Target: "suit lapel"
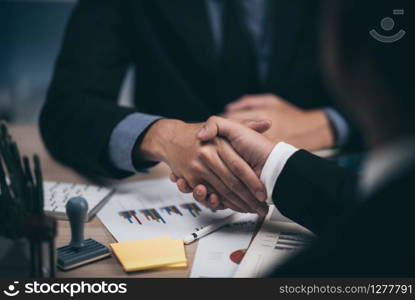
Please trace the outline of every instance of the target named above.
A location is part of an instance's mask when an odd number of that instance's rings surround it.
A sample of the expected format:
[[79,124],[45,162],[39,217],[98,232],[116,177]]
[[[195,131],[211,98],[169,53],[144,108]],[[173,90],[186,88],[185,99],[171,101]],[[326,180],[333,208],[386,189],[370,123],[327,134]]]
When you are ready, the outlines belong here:
[[152,0],[172,27],[179,37],[181,37],[192,57],[192,58],[206,70],[212,71],[212,65],[216,63],[214,46],[212,34],[205,1],[199,0]]
[[[306,16],[308,1],[304,0],[292,0],[288,1],[278,1],[280,3],[275,3],[276,1],[272,1],[271,13],[273,14],[270,18],[274,21],[270,23],[272,38],[268,74],[266,84],[266,88],[270,88],[274,90],[278,87],[285,72],[288,67],[302,36],[301,33],[302,28],[308,24],[304,24]],[[314,24],[309,25],[313,26]]]

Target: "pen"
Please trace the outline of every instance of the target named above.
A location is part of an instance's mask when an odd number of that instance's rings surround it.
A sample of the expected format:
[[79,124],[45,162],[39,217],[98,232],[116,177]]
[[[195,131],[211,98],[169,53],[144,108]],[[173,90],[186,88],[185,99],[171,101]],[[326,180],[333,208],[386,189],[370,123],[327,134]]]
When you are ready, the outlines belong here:
[[205,236],[232,222],[234,217],[237,215],[233,214],[229,216],[219,220],[216,222],[212,224],[206,226],[197,231],[194,232],[186,236],[183,240],[185,244],[189,244],[200,238]]

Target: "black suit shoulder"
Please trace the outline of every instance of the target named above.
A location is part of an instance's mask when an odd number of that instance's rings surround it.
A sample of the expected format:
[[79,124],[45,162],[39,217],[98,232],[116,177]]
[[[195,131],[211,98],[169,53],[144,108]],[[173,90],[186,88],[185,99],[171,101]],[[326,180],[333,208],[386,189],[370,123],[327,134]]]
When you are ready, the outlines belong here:
[[103,1],[93,0],[79,2],[74,9],[66,30],[65,36],[59,56],[56,62],[54,73],[39,120],[40,131],[46,147],[53,157],[75,168],[83,173],[119,177],[129,174],[114,168],[109,161],[107,150],[112,131],[119,122],[136,110],[128,108],[117,106],[118,93],[128,66],[131,60],[128,42],[124,34],[124,26],[121,7],[118,1],[110,0]]

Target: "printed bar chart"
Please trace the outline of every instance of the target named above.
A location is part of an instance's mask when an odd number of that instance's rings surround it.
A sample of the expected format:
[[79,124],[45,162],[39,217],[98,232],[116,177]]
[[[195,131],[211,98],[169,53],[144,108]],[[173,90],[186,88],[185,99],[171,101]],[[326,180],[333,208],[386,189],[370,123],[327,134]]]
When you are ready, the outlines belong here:
[[168,213],[168,215],[176,214],[182,216],[183,216],[182,212],[176,207],[178,206],[173,205],[171,206],[162,207],[161,210],[167,213]]
[[[184,212],[181,211],[184,210],[188,212],[189,216],[196,218],[202,213],[202,208],[195,203],[185,203],[178,206],[174,205],[169,206],[165,206],[158,209],[154,208],[136,210],[127,210],[118,212],[118,215],[125,219],[130,223],[135,223],[139,225],[143,225],[143,219],[140,220],[138,215],[141,214],[145,217],[146,220],[151,222],[155,221],[163,224],[167,224],[169,220],[172,221],[174,217],[181,216],[179,217],[184,217]],[[216,211],[211,210],[209,210],[214,213]],[[164,214],[164,217],[161,215]]]
[[182,209],[187,209],[192,216],[196,218],[196,217],[200,215],[201,211],[201,208],[195,203],[187,203],[185,204],[181,204],[180,207],[184,208]]
[[137,215],[136,210],[129,210],[127,211],[123,211],[119,212],[119,214],[120,216],[125,218],[126,219],[131,223],[135,223],[133,221],[133,217],[139,225],[142,225],[142,222],[138,219]]
[[156,220],[154,221],[160,222],[160,221],[165,224],[166,224],[166,221],[161,216],[156,209],[144,209],[139,211],[145,216],[147,220],[151,221],[152,220]]
[[229,209],[214,211],[204,207],[196,202],[191,194],[184,194],[177,190],[177,186],[164,177],[163,179],[149,180],[138,182],[125,183],[115,187],[117,191],[104,207],[99,211],[98,216],[115,238],[120,241],[142,240],[157,237],[166,236],[176,239],[181,239],[190,233],[194,231],[231,215],[233,212]]

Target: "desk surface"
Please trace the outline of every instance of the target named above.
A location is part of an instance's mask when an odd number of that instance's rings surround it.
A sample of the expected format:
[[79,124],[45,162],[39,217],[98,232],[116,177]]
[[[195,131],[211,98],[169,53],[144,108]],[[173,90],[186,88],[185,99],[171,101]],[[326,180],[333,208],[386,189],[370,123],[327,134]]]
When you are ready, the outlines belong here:
[[[22,125],[16,126],[10,126],[10,131],[13,136],[14,140],[18,143],[21,153],[29,155],[36,153],[41,157],[43,171],[45,180],[69,182],[82,183],[91,183],[91,181],[77,173],[73,170],[57,162],[50,157],[45,149],[41,140],[36,126]],[[188,268],[182,270],[144,271],[126,274],[123,270],[120,265],[113,256],[109,258],[65,272],[57,271],[57,277],[162,277],[188,277],[192,266],[197,244],[193,244],[185,247],[186,253],[188,260]],[[106,245],[116,241],[97,217],[96,217],[86,224],[85,229],[85,238],[92,238]],[[165,177],[169,174],[169,168],[163,164],[152,169],[149,174],[142,174],[129,178],[124,181],[142,180]],[[68,221],[58,221],[58,234],[56,240],[56,246],[59,247],[68,244],[70,239],[70,229]]]

